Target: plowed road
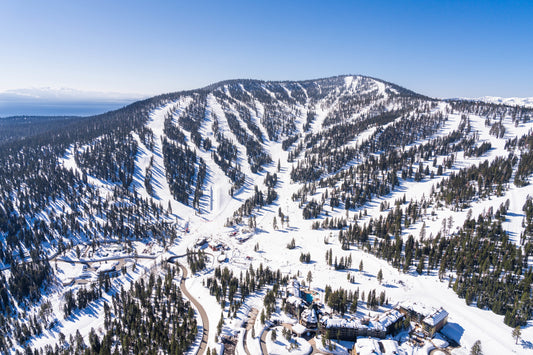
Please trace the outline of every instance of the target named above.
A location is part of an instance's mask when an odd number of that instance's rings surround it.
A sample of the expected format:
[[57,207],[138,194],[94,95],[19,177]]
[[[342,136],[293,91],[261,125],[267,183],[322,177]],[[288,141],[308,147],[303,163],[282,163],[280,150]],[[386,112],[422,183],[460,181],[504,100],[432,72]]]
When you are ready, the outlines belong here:
[[187,269],[182,265],[178,263],[177,265],[179,266],[181,270],[183,275],[181,279],[180,286],[182,292],[194,305],[200,314],[202,320],[203,328],[203,334],[201,343],[199,349],[197,353],[198,355],[202,355],[206,351],[208,339],[209,329],[209,323],[208,319],[207,314],[201,304],[190,294],[185,285],[185,281],[187,277]]

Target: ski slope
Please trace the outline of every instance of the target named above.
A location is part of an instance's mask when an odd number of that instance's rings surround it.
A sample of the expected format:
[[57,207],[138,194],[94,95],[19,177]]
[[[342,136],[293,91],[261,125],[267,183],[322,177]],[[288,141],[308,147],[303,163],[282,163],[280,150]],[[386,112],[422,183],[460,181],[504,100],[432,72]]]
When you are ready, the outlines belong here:
[[[302,153],[289,163],[289,150],[283,150],[281,141],[268,140],[267,130],[261,123],[265,117],[265,106],[257,100],[243,105],[250,111],[252,122],[258,126],[265,140],[260,145],[272,157],[272,163],[266,164],[261,172],[253,173],[248,160],[246,147],[239,143],[226,118],[223,105],[217,97],[210,92],[200,131],[202,138],[209,138],[214,145],[208,150],[194,146],[189,132],[184,131],[187,143],[208,166],[200,207],[197,211],[173,199],[163,158],[164,121],[170,113],[176,126],[180,115],[193,100],[186,96],[157,108],[150,113],[146,126],[154,135],[154,149],[146,147],[135,132],[131,133],[138,144],[132,189],[143,198],[172,209],[171,222],[176,224],[180,233],[175,244],[155,247],[157,259],[139,261],[139,268],[116,278],[114,287],[128,289],[132,282],[144,277],[169,255],[182,255],[194,247],[198,240],[204,238],[223,242],[230,250],[225,251],[226,261],[218,261],[221,252],[214,252],[206,269],[187,278],[187,287],[206,309],[211,327],[208,342],[209,348],[221,348],[214,329],[223,310],[204,285],[216,266],[228,267],[237,275],[262,264],[291,277],[304,278],[310,271],[313,276],[311,287],[321,293],[327,285],[361,292],[384,291],[391,305],[404,301],[416,301],[432,306],[445,308],[449,313],[449,323],[456,341],[461,344],[452,354],[467,354],[476,340],[480,340],[485,354],[533,353],[533,320],[522,329],[522,341],[517,345],[511,335],[512,329],[503,323],[503,317],[467,304],[455,294],[449,286],[447,277],[441,282],[435,272],[419,275],[412,268],[407,274],[395,269],[385,261],[352,246],[350,250],[342,250],[336,231],[312,229],[313,220],[304,220],[301,207],[292,197],[304,184],[291,181],[291,170],[306,158]],[[466,157],[461,151],[456,156],[453,166],[441,176],[416,182],[411,179],[402,180],[401,185],[388,195],[374,198],[362,208],[348,211],[325,204],[323,213],[332,218],[345,218],[352,222],[363,210],[366,215],[356,221],[360,225],[388,214],[390,209],[381,210],[382,202],[394,207],[394,202],[404,197],[407,202],[429,199],[436,184],[460,169],[509,155],[504,145],[507,139],[524,135],[533,130],[533,122],[522,122],[516,126],[509,117],[501,121],[506,130],[505,137],[498,138],[490,134],[490,127],[485,125],[485,117],[469,115],[473,133],[478,135],[478,143],[490,142],[492,148],[480,157]],[[522,208],[528,196],[533,196],[533,186],[516,187],[511,180],[508,188],[502,195],[474,201],[468,210],[455,210],[447,206],[431,205],[422,219],[403,231],[402,239],[411,234],[418,240],[423,233],[429,238],[442,231],[443,221],[451,221],[448,231],[453,232],[462,226],[468,213],[475,217],[510,201],[508,214],[503,226],[514,243],[519,244],[524,214]],[[317,115],[310,128],[309,133],[322,133],[326,117],[341,105],[340,96],[357,94],[362,80],[358,77],[345,77],[343,86],[314,104],[305,90],[306,102],[282,107],[295,116],[295,126],[302,130],[307,112],[314,111]],[[68,338],[78,330],[86,339],[91,328],[103,333],[103,302],[112,300],[107,294],[88,308],[66,319],[60,319],[56,328],[47,331],[40,337],[31,340],[31,346],[38,347],[58,342],[61,333]],[[246,176],[245,184],[230,197],[231,181],[214,161],[212,153],[218,145],[212,127],[215,117],[223,135],[234,143],[238,151],[238,162]],[[247,227],[248,217],[239,225],[227,228],[227,222],[246,199],[253,195],[255,185],[265,191],[264,180],[267,173],[277,174],[278,181],[275,187],[278,197],[272,204],[254,210],[257,226],[254,232]],[[262,310],[264,289],[245,299],[236,319],[225,318],[222,335],[235,335],[244,343],[241,327],[252,308]],[[348,119],[356,120],[387,101],[389,93],[397,91],[376,80],[360,93],[375,93],[380,98]],[[351,256],[353,263],[351,269],[336,271],[326,263],[325,254],[330,248],[337,258]],[[458,128],[461,118],[461,113],[450,113],[447,120],[432,138],[445,136]],[[259,353],[262,327],[256,319],[254,337],[248,332],[245,341],[252,353]],[[59,287],[48,297],[56,314],[61,314],[65,287]],[[113,184],[88,176],[88,183],[98,188],[102,198],[112,193]],[[70,146],[60,163],[66,167],[82,174],[74,158],[74,146]],[[369,127],[343,147],[355,147],[371,137],[378,127]],[[61,270],[64,281],[80,274],[79,268],[65,263]],[[153,194],[149,194],[144,183],[151,160]],[[441,100],[432,111],[447,114],[451,108],[449,103]],[[232,102],[228,107],[241,121],[242,127],[251,136],[255,135],[243,121]],[[135,244],[135,251],[140,254],[147,248],[147,240]],[[302,253],[310,253],[312,262],[305,264],[298,260]],[[327,188],[317,188],[312,198],[319,199]],[[427,143],[429,138],[401,148],[407,149]],[[288,223],[280,224],[279,211],[290,218]],[[506,104],[530,104],[526,101],[502,100]],[[267,345],[279,352],[282,346],[271,341]],[[285,246],[294,238],[297,247],[291,250]],[[342,168],[358,165],[360,161],[354,160]],[[384,280],[379,283],[376,277],[380,269]],[[372,312],[360,306],[359,315]],[[265,89],[268,95],[275,100],[276,94]],[[447,156],[438,156],[437,160],[440,165]],[[292,94],[288,86],[283,86],[288,96]],[[300,353],[308,353],[307,344]],[[301,136],[292,147],[303,141]],[[242,244],[237,237],[246,237]],[[361,271],[358,267],[361,261],[364,266]],[[279,228],[274,228],[274,217]],[[430,165],[431,172],[437,170]],[[418,168],[418,161],[412,167]]]

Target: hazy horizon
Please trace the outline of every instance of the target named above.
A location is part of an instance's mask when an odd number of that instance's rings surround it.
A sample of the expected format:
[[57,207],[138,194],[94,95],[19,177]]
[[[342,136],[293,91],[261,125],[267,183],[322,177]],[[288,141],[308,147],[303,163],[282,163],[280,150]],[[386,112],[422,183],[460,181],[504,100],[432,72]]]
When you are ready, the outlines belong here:
[[366,75],[388,81],[432,97],[478,97],[482,96],[533,97],[533,72],[530,68],[533,48],[530,36],[533,31],[533,2],[466,1],[454,2],[419,1],[397,2],[340,1],[332,2],[310,1],[278,2],[246,1],[156,2],[106,1],[76,2],[56,0],[46,1],[29,0],[22,2],[0,2],[0,39],[4,56],[0,56],[0,66],[3,70],[0,91],[32,87],[67,87],[85,91],[137,92],[147,96],[202,87],[225,79],[248,78],[267,80],[304,80],[350,73]]
[[[151,94],[146,95],[129,93],[109,92],[85,91],[69,88],[59,88],[41,87],[39,88],[27,88],[8,90],[0,93],[0,118],[16,116],[91,116],[122,108],[134,102],[163,93]],[[490,98],[491,95],[476,97],[461,97],[467,99],[477,99]],[[441,97],[441,99],[445,99],[462,98],[457,96]],[[417,92],[420,94],[430,96],[423,92]],[[305,80],[312,80],[317,78],[302,79]],[[383,77],[378,79],[387,81]],[[183,90],[175,90],[171,92],[177,92]],[[507,97],[498,96],[504,99]],[[198,87],[191,90],[202,88]],[[407,87],[405,88],[411,90],[411,88]],[[214,84],[215,82],[207,84]]]
[[29,88],[27,89],[19,89],[0,92],[0,117],[21,116],[90,116],[106,112],[111,110],[115,110],[146,97],[145,95],[110,92],[106,92],[82,91],[69,88]]
[[122,108],[134,101],[116,101],[98,102],[76,101],[40,101],[35,103],[27,102],[0,102],[0,118],[16,116],[91,116]]

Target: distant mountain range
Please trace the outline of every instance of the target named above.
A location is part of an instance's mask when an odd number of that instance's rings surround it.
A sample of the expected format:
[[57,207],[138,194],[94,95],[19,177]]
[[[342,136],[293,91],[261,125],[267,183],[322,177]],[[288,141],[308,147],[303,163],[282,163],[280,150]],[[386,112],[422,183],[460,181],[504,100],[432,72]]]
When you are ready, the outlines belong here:
[[479,101],[496,104],[501,104],[513,106],[520,106],[533,107],[533,97],[525,97],[521,98],[517,97],[513,97],[507,98],[491,96],[484,96],[473,100]]
[[22,115],[45,116],[87,116],[101,113],[116,109],[143,98],[143,95],[137,94],[132,94],[108,92],[84,91],[67,88],[56,88],[44,87],[42,88],[32,88],[9,90],[0,93],[0,117],[17,116]]
[[69,101],[88,101],[92,100],[97,101],[131,101],[138,100],[144,96],[140,94],[109,92],[87,91],[68,88],[39,87],[37,88],[28,88],[9,90],[0,93],[0,100],[46,100]]

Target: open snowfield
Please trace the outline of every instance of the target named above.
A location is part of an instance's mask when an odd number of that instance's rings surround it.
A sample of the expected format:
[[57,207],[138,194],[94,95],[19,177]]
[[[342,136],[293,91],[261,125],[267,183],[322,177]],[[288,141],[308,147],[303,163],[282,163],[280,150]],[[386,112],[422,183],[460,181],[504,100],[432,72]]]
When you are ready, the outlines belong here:
[[[279,326],[278,327],[274,327],[268,331],[266,338],[267,339],[266,344],[269,354],[273,354],[280,355],[284,354],[303,355],[307,355],[311,353],[312,349],[311,345],[303,338],[293,338],[290,342],[285,338],[283,337],[282,332],[283,327]],[[275,329],[277,335],[275,340],[272,339],[272,333]],[[294,348],[291,348],[291,344],[293,344]]]

